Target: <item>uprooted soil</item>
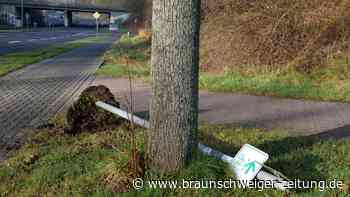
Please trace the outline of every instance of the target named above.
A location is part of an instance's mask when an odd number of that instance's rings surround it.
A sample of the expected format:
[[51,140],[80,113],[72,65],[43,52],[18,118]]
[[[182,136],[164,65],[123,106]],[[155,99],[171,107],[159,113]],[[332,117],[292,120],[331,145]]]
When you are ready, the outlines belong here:
[[113,114],[102,109],[97,107],[95,104],[98,100],[109,104],[119,108],[120,104],[116,100],[114,96],[107,87],[103,86],[91,86],[82,92],[79,98],[69,109],[66,116],[68,127],[66,130],[67,133],[75,134],[83,132],[89,132],[102,131],[106,129],[114,127],[121,123],[122,120]]

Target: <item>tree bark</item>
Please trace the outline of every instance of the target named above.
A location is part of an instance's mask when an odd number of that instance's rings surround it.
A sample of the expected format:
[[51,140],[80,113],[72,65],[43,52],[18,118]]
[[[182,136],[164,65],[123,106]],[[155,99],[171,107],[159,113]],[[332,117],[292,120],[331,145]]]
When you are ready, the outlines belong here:
[[198,81],[199,59],[199,37],[200,15],[200,0],[153,0],[153,6],[152,27],[153,31],[152,46],[152,76],[153,80],[152,87],[152,98],[150,114],[151,122],[151,126],[148,137],[148,154],[150,163],[152,168],[165,172],[171,172],[180,170],[190,161],[197,146],[198,114]]

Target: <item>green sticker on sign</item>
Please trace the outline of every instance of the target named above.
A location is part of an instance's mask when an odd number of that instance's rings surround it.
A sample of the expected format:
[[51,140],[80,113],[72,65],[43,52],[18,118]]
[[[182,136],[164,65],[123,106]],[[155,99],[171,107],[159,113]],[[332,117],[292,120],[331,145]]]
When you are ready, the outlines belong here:
[[248,144],[245,144],[235,156],[233,161],[234,171],[237,179],[240,180],[249,181],[253,179],[258,173],[261,170],[262,166],[261,164],[265,163],[268,160],[269,156],[268,154],[260,150],[255,147]]
[[255,161],[247,163],[243,166],[246,168],[245,174],[248,174],[249,172],[250,171],[255,172]]

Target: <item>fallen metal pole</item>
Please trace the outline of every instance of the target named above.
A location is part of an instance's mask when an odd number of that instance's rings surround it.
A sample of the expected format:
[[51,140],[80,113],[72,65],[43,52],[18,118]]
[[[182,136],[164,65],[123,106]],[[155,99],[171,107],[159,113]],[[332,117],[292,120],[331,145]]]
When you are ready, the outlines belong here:
[[[97,106],[123,118],[130,121],[132,118],[134,122],[134,123],[140,126],[148,129],[150,128],[150,124],[148,121],[117,108],[109,104],[102,102],[98,101],[97,103],[96,101],[96,106]],[[200,143],[198,145],[199,150],[204,154],[210,156],[212,156],[228,164],[230,169],[234,172],[234,163],[233,165],[234,158],[230,156],[220,152]],[[287,187],[283,181],[283,179],[279,177],[273,175],[269,173],[264,171],[260,171],[257,175],[257,179],[264,181],[269,181],[274,184],[274,187],[283,191],[287,191]]]
[[[130,121],[132,116],[132,114],[115,107],[109,104],[102,102],[98,101],[100,102],[96,102],[96,106],[97,106],[123,118]],[[133,116],[133,122],[138,125],[145,128],[149,128],[150,126],[149,122],[145,120],[134,115]]]

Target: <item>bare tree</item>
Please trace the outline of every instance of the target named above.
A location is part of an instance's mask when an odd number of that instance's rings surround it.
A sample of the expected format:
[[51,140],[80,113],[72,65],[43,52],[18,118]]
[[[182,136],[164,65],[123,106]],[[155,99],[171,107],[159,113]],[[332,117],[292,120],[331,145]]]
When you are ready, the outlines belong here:
[[197,145],[198,113],[198,88],[199,42],[200,10],[200,0],[153,0],[153,12],[152,27],[153,31],[152,48],[152,76],[153,80],[152,87],[152,100],[150,113],[151,117],[151,127],[148,139],[148,157],[151,167],[166,172],[177,171],[184,167],[192,157]]

